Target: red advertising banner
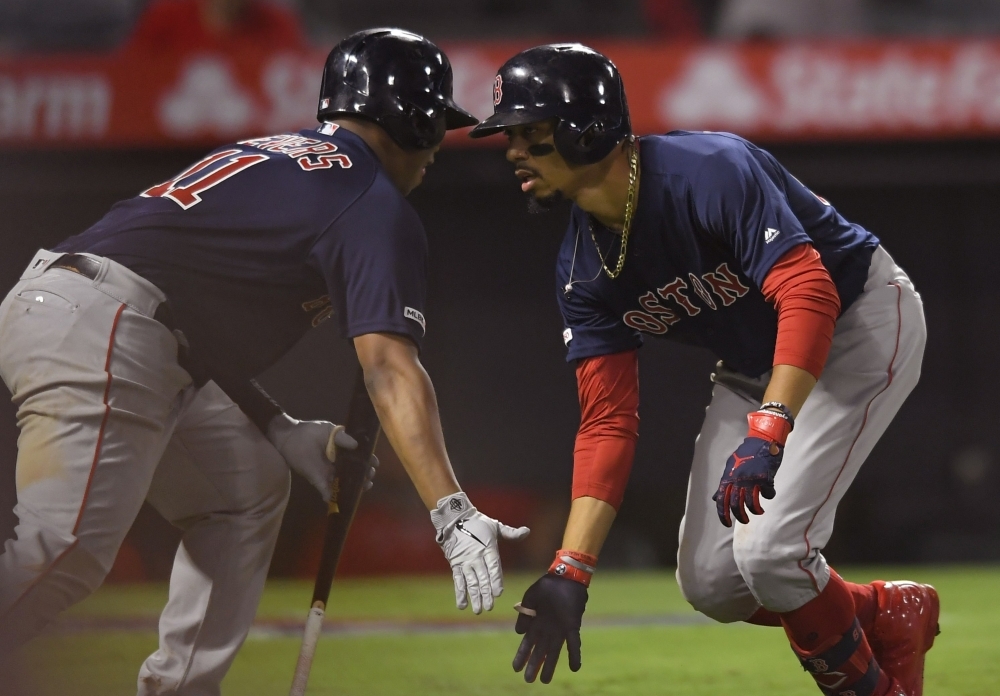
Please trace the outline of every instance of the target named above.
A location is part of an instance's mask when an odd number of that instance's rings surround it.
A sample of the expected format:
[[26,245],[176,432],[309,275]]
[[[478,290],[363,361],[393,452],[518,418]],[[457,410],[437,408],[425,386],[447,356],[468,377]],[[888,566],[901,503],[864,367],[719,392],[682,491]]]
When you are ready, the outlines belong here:
[[[874,41],[849,43],[709,44],[668,45],[601,41],[593,46],[612,57],[623,73],[636,133],[663,132],[673,129],[726,130],[761,140],[968,138],[1000,136],[1000,41]],[[244,52],[164,55],[137,49],[106,55],[0,58],[0,147],[161,147],[210,144],[313,125],[324,52],[261,54],[249,48]],[[454,68],[456,100],[481,118],[492,113],[492,86],[496,68],[526,44],[446,44]],[[449,134],[449,145],[476,145],[462,133]]]

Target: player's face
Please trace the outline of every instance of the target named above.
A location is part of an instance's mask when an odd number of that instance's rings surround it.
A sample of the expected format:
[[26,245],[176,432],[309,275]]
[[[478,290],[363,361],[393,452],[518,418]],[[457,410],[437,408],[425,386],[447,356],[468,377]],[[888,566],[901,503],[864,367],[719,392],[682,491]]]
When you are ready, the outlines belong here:
[[397,180],[403,193],[407,195],[421,183],[428,167],[433,163],[434,157],[441,146],[436,146],[430,149],[406,151],[400,150],[401,154],[397,162],[399,176]]
[[545,208],[563,195],[570,195],[575,177],[573,172],[554,148],[555,119],[548,121],[510,127],[504,131],[508,138],[508,144],[506,154],[507,159],[515,165],[515,175],[521,182],[521,191]]

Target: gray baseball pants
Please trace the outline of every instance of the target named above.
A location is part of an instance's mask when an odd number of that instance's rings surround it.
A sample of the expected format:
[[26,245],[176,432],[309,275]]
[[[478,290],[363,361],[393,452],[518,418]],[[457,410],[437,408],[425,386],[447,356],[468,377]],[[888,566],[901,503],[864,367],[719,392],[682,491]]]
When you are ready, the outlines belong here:
[[248,632],[260,598],[289,491],[289,470],[284,460],[246,416],[212,381],[198,388],[177,361],[178,342],[172,332],[152,317],[165,296],[153,285],[116,262],[101,258],[101,269],[94,281],[68,269],[48,268],[61,255],[41,250],[0,306],[0,375],[14,396],[19,428],[17,470],[16,538],[7,542],[0,557],[0,652],[14,650],[40,632],[62,611],[83,599],[101,585],[144,499],[183,532],[170,579],[169,599],[160,619],[160,648],[143,663],[138,680],[139,695],[214,696]]
[[[786,444],[781,467],[775,477],[776,498],[761,501],[765,513],[742,525],[734,516],[732,529],[721,525],[712,495],[716,492],[728,458],[747,435],[747,415],[759,408],[760,402],[716,384],[695,449],[679,543],[677,578],[683,594],[695,609],[720,622],[743,621],[761,607],[780,613],[797,609],[819,594],[829,580],[829,567],[821,551],[832,535],[836,508],[867,457],[919,379],[926,334],[921,300],[907,276],[880,247],[873,257],[864,293],[839,317],[824,372],[800,412]],[[758,386],[766,386],[766,374]]]

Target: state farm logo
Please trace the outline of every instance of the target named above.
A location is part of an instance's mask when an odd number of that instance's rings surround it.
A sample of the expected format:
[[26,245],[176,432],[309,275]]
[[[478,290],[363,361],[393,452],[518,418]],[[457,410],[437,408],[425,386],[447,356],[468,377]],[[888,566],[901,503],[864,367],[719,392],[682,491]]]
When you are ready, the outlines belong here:
[[875,59],[866,61],[853,60],[841,53],[805,46],[794,45],[777,52],[771,63],[770,78],[782,104],[773,119],[780,128],[791,131],[812,128],[838,129],[844,131],[863,131],[879,128],[895,130],[942,130],[979,124],[995,128],[1000,124],[1000,51],[984,43],[970,42],[948,55],[940,57],[909,48],[888,49]]
[[661,85],[656,101],[661,128],[673,128],[729,130],[742,134],[769,132],[798,134],[857,133],[953,133],[1000,128],[1000,51],[993,42],[966,41],[959,45],[931,47],[921,43],[892,43],[864,48],[819,43],[791,42],[766,51],[721,47],[697,48],[684,58],[676,75]]
[[160,101],[159,116],[161,125],[168,134],[177,137],[189,137],[201,134],[210,134],[224,137],[246,132],[254,116],[254,104],[251,95],[238,84],[226,62],[218,57],[202,56],[189,61],[182,71],[179,81]]
[[37,74],[19,78],[0,74],[0,139],[51,138],[69,139],[102,137],[108,133],[112,99],[112,89],[107,79],[99,75]]
[[252,82],[259,80],[259,94],[244,87],[239,77],[247,78],[246,74],[237,72],[233,65],[220,56],[202,55],[186,63],[177,82],[162,98],[159,105],[159,119],[164,131],[171,136],[182,138],[210,135],[226,138],[246,134],[257,128],[269,130],[294,130],[315,124],[316,104],[316,88],[321,76],[321,67],[299,54],[278,54],[267,62]]
[[[268,131],[293,130],[314,126],[316,119],[316,92],[322,76],[322,65],[297,54],[280,54],[268,62],[261,77],[261,89],[270,106],[270,110],[266,120],[266,127]],[[329,108],[329,99],[324,99],[326,105],[320,104],[321,109]]]
[[702,129],[709,125],[716,127],[723,126],[737,130],[750,129],[756,126],[765,114],[766,99],[744,69],[739,53],[730,50],[713,48],[695,52],[677,83],[669,85],[660,95],[659,111],[663,120],[678,128]]

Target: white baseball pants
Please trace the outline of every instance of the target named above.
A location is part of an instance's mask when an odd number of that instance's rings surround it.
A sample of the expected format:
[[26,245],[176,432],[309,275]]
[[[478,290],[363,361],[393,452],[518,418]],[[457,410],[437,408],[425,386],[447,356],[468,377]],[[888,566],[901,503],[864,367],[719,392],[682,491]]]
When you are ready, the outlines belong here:
[[139,695],[213,696],[253,622],[289,491],[289,470],[283,459],[245,415],[212,381],[198,389],[177,362],[177,340],[167,328],[151,318],[164,296],[154,285],[106,258],[95,281],[67,269],[48,268],[59,255],[41,250],[0,307],[0,373],[18,407],[17,516],[16,539],[8,541],[0,558],[0,652],[18,647],[41,631],[60,612],[89,595],[102,583],[144,499],[184,532],[172,572],[168,602],[160,619],[160,649],[143,664],[138,682]]
[[908,278],[881,247],[874,254],[864,292],[838,320],[829,357],[823,373],[796,420],[775,479],[776,498],[761,501],[766,514],[754,517],[745,525],[733,518],[733,529],[721,525],[713,499],[728,458],[747,435],[747,415],[760,407],[760,403],[716,384],[696,445],[680,534],[677,579],[685,598],[699,611],[722,623],[746,620],[761,606],[778,613],[796,610],[818,595],[829,580],[829,568],[821,552],[832,532],[836,508],[863,463],[918,380],[926,335],[921,301]]

